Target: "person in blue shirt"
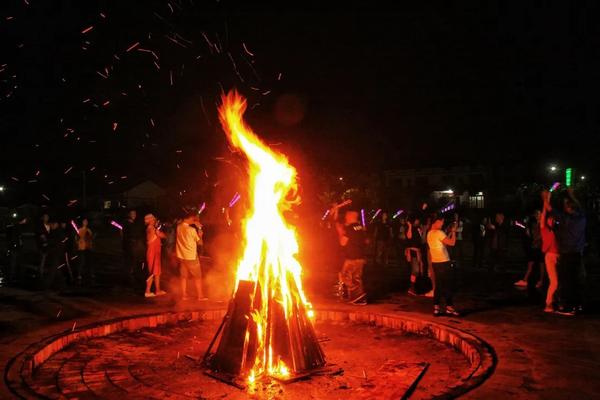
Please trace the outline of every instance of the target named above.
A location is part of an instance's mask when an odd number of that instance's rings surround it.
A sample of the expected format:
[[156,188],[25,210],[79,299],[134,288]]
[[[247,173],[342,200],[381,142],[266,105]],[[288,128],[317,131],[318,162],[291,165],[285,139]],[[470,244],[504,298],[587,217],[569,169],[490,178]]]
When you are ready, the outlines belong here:
[[579,278],[582,262],[582,256],[585,244],[586,218],[579,203],[575,197],[572,188],[568,188],[567,194],[562,203],[562,210],[557,210],[554,212],[556,223],[555,231],[558,248],[560,255],[557,266],[559,281],[559,291],[561,303],[559,309],[559,313],[566,315],[575,315],[576,311],[581,308],[581,283]]

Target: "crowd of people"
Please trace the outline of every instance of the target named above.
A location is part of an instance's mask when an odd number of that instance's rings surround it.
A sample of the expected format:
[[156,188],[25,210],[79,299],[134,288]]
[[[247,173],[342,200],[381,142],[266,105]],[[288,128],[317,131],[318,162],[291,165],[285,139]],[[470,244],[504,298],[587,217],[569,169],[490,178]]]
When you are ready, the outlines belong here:
[[[582,310],[582,290],[585,273],[582,255],[585,243],[586,217],[571,189],[558,197],[545,190],[541,195],[541,209],[534,211],[529,219],[509,221],[502,212],[494,213],[493,218],[469,219],[461,217],[453,207],[433,211],[426,202],[414,212],[397,211],[394,215],[379,209],[366,224],[364,210],[354,209],[349,200],[331,207],[323,221],[336,235],[343,259],[339,268],[337,291],[340,298],[354,305],[366,305],[368,300],[363,281],[363,271],[370,263],[381,268],[403,266],[409,270],[408,294],[433,298],[433,315],[460,315],[454,304],[457,268],[462,267],[504,272],[508,263],[515,264],[514,254],[509,256],[509,235],[513,240],[516,232],[521,236],[526,263],[525,275],[514,283],[515,287],[545,291],[545,311],[573,316]],[[130,210],[122,224],[114,223],[121,231],[123,263],[121,281],[146,298],[166,295],[161,279],[164,263],[172,271],[178,271],[178,286],[170,286],[185,300],[193,297],[200,301],[206,300],[203,287],[203,276],[200,258],[203,253],[204,231],[196,209],[169,223],[162,223],[151,213],[139,219],[136,210]],[[95,255],[96,236],[87,218],[66,222],[44,213],[33,229],[40,261],[36,265],[36,274],[44,289],[61,289],[69,285],[79,286],[94,285],[97,278],[97,262]],[[10,282],[22,279],[22,233],[28,221],[22,217],[7,227],[8,261],[4,275]],[[194,287],[187,288],[190,278]]]
[[407,265],[410,271],[409,294],[433,298],[433,314],[458,316],[459,312],[454,307],[453,301],[456,288],[456,271],[458,266],[466,266],[465,228],[470,226],[471,245],[470,267],[493,271],[504,272],[509,261],[509,234],[512,229],[521,236],[528,269],[523,278],[515,282],[515,286],[521,288],[533,287],[539,290],[546,290],[544,311],[568,315],[574,315],[582,310],[582,290],[585,273],[582,256],[585,244],[586,218],[573,192],[569,188],[562,197],[552,203],[550,191],[542,191],[542,210],[535,210],[531,217],[522,222],[516,221],[508,222],[503,212],[496,213],[493,219],[485,217],[478,221],[469,221],[460,217],[458,213],[431,211],[426,203],[418,211],[407,215],[399,211],[391,219],[388,212],[377,211],[371,224],[365,224],[364,211],[354,210],[346,202],[332,206],[326,215],[326,225],[335,228],[344,259],[340,270],[337,291],[340,298],[352,304],[367,305],[367,296],[363,283],[363,269],[371,259],[376,266],[389,266],[393,254],[397,264]]
[[[128,211],[126,219],[121,224],[114,222],[114,226],[120,229],[122,244],[123,265],[120,270],[121,282],[147,297],[163,296],[167,293],[161,286],[162,264],[167,263],[174,270],[178,270],[182,300],[190,299],[187,288],[187,279],[193,279],[195,291],[194,297],[201,302],[208,299],[204,296],[200,258],[203,252],[203,231],[198,212],[193,209],[171,223],[162,223],[152,214],[146,214],[143,219],[138,218],[137,211],[133,209]],[[96,268],[98,263],[94,255],[96,235],[91,228],[87,218],[83,218],[79,221],[71,220],[70,224],[44,213],[33,229],[37,254],[34,275],[44,290],[62,290],[70,286],[94,286],[97,279]],[[23,235],[28,222],[26,218],[22,218],[7,226],[7,239],[8,261],[3,275],[10,284],[25,280],[24,239]]]

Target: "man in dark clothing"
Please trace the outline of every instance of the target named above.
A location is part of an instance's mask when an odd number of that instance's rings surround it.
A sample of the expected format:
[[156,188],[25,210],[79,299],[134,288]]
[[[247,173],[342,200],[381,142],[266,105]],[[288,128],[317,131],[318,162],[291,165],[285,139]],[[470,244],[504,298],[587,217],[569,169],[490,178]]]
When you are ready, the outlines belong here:
[[560,302],[559,313],[567,315],[575,315],[576,311],[581,308],[581,285],[579,274],[581,270],[582,260],[582,256],[585,245],[586,218],[582,211],[579,203],[574,196],[570,187],[567,192],[567,197],[563,200],[562,211],[555,212],[556,227],[555,229],[558,248],[560,254],[557,266],[559,281]]
[[8,270],[4,273],[9,282],[15,282],[20,278],[21,272],[20,260],[23,246],[22,233],[22,229],[27,220],[25,217],[20,220],[16,221],[12,224],[8,225],[6,230],[7,240],[7,247],[9,258]]
[[123,242],[122,242],[126,272],[127,271],[129,275],[129,284],[135,289],[140,288],[144,286],[144,279],[142,270],[145,256],[145,234],[144,225],[137,220],[137,214],[136,210],[130,210],[127,219],[123,225],[122,236]]
[[48,236],[51,230],[50,225],[50,219],[48,214],[43,214],[40,221],[35,228],[36,240],[38,251],[40,255],[40,262],[38,271],[40,280],[43,281],[48,253]]
[[485,251],[486,229],[488,222],[487,218],[483,218],[480,222],[473,222],[472,225],[471,236],[473,247],[473,261],[472,268],[482,268],[485,263]]
[[389,261],[389,252],[391,244],[392,236],[392,226],[388,218],[388,214],[386,212],[382,212],[381,220],[375,224],[375,232],[374,232],[376,251],[376,264],[387,266]]
[[495,222],[489,226],[492,234],[490,246],[491,258],[490,268],[497,271],[505,267],[506,256],[508,245],[508,230],[507,225],[505,222],[505,217],[503,213],[497,213],[495,216]]
[[50,230],[47,237],[47,259],[44,285],[46,289],[64,289],[68,268],[65,261],[66,241],[66,236],[64,231],[56,221],[52,221],[50,224]]
[[366,252],[367,238],[365,228],[358,222],[359,216],[358,211],[347,211],[345,217],[345,223],[337,226],[339,238],[339,242],[343,249],[344,255],[344,263],[340,275],[340,280],[346,286],[350,303],[357,305],[367,305],[367,296],[364,290],[362,277],[364,267],[366,263]]

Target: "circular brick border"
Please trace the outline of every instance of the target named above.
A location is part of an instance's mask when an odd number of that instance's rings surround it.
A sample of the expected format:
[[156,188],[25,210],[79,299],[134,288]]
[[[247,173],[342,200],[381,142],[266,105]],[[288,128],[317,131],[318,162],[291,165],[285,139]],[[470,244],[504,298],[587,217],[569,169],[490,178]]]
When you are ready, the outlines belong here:
[[[154,328],[158,326],[178,323],[184,321],[221,320],[225,314],[225,309],[210,310],[177,311],[130,316],[94,323],[72,330],[65,331],[42,340],[29,346],[9,361],[4,372],[5,383],[12,393],[20,398],[44,398],[30,389],[34,369],[43,363],[54,354],[75,341],[106,336],[117,332],[138,330],[142,328]],[[443,398],[455,398],[478,386],[493,373],[497,362],[496,356],[491,346],[481,339],[471,334],[449,326],[404,315],[373,313],[365,311],[331,310],[316,310],[316,320],[345,321],[370,324],[399,330],[408,333],[422,335],[449,345],[461,353],[469,360],[471,368],[461,382],[444,393]]]

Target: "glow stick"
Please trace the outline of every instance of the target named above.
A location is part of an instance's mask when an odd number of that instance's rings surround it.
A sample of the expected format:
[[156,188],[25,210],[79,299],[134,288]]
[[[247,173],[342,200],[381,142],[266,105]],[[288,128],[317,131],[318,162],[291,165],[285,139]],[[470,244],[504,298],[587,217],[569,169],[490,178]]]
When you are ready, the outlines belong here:
[[206,204],[207,203],[203,202],[198,212],[198,214],[201,214],[204,210],[206,208]]
[[240,195],[236,193],[236,195],[232,200],[229,205],[230,208],[234,206],[240,199],[241,197]]
[[361,209],[361,219],[363,227],[366,227],[365,216],[365,214],[364,209]]
[[350,200],[347,200],[335,206],[334,208],[341,208],[352,203],[352,200],[348,199]]
[[551,187],[549,190],[551,192],[555,191],[560,185],[560,182],[555,182]]
[[371,222],[375,220],[380,213],[381,213],[382,209],[381,208],[377,210],[373,216],[371,220]]
[[400,209],[393,215],[392,219],[393,218],[394,219],[398,217],[398,216],[404,212],[404,210]]
[[120,230],[123,230],[123,228],[120,224],[113,220],[109,223],[113,226]]
[[229,203],[229,207],[231,208],[239,199],[241,197],[238,192],[236,192],[233,197]]
[[322,220],[325,220],[329,214],[330,212],[329,208],[327,211],[326,209],[326,211],[322,217]]
[[518,221],[515,221],[514,224],[515,225],[523,229],[527,229],[526,228],[523,224]]
[[79,229],[76,224],[74,220],[69,221],[71,222],[71,225],[77,234],[78,234]]

